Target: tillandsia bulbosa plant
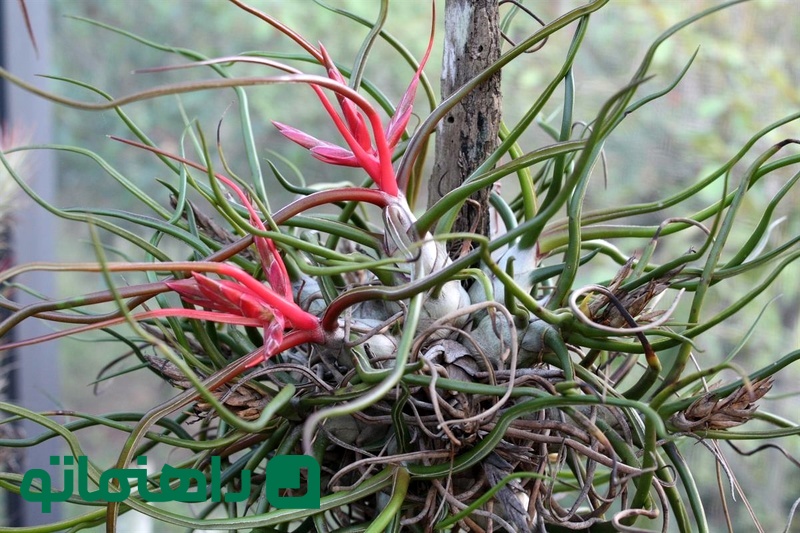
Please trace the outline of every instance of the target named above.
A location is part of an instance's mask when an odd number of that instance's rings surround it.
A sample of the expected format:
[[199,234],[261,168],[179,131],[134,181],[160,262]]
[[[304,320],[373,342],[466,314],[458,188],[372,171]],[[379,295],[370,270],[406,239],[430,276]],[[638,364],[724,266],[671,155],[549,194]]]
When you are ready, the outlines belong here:
[[[326,5],[344,22],[369,29],[352,68],[264,10],[235,0],[228,6],[255,17],[298,46],[296,55],[255,52],[219,57],[157,43],[100,22],[91,23],[176,59],[179,63],[140,71],[204,71],[208,77],[117,96],[74,78],[55,79],[87,92],[81,101],[42,90],[1,69],[2,78],[59,104],[87,111],[113,110],[130,133],[112,140],[164,163],[160,194],[149,194],[93,151],[57,145],[4,148],[1,163],[33,200],[60,217],[86,223],[95,245],[95,262],[18,265],[0,273],[3,284],[30,270],[96,273],[108,288],[21,306],[4,297],[0,302],[11,314],[0,326],[2,336],[22,321],[40,319],[62,327],[47,336],[6,342],[2,350],[100,329],[130,348],[131,371],[146,372],[174,387],[173,397],[139,413],[34,412],[8,403],[0,404],[7,425],[25,419],[41,426],[41,435],[2,440],[3,447],[28,447],[47,439],[63,439],[71,462],[84,466],[88,485],[70,496],[57,480],[50,486],[16,472],[0,472],[3,490],[80,508],[80,516],[29,531],[75,530],[101,524],[115,532],[120,514],[135,510],[165,524],[194,529],[273,531],[495,530],[512,531],[709,531],[701,490],[678,445],[703,441],[723,465],[719,443],[728,440],[758,441],[798,435],[798,425],[758,409],[776,376],[800,357],[800,350],[776,355],[761,369],[729,357],[706,365],[694,357],[708,330],[733,318],[799,257],[798,236],[774,243],[772,218],[799,179],[797,141],[789,138],[757,151],[755,145],[771,132],[800,118],[798,112],[763,127],[716,169],[682,189],[649,202],[583,209],[590,180],[602,179],[604,145],[637,110],[672,91],[689,71],[693,56],[673,80],[651,80],[649,72],[656,50],[679,30],[738,1],[699,12],[655,38],[632,77],[588,117],[575,113],[580,90],[572,69],[596,11],[606,8],[607,0],[588,1],[512,41],[505,29],[530,7],[511,1],[501,19],[496,2],[446,2],[446,24],[461,19],[461,28],[446,27],[445,70],[465,67],[448,59],[479,6],[491,16],[497,52],[438,101],[424,72],[434,54],[434,8],[419,60],[383,29],[388,1],[381,2],[378,23]],[[143,213],[95,207],[69,208],[44,202],[9,161],[16,154],[46,148],[80,153],[140,204]],[[200,92],[207,99],[236,95],[247,174],[227,158],[218,128],[216,139],[186,117],[182,137],[157,144],[128,109],[135,102]],[[563,65],[513,124],[499,121],[501,69],[566,34]],[[272,122],[287,143],[305,147],[312,157],[287,162],[253,136],[253,122],[274,120],[252,111],[252,100],[281,84],[295,87],[283,108],[319,109],[315,123]],[[166,464],[126,492],[103,476],[104,466],[83,451],[80,432],[99,425],[127,433],[113,468],[135,468],[147,455],[165,457]],[[395,102],[364,75],[375,43],[388,43],[405,62],[392,73],[405,87]],[[750,236],[731,246],[742,205],[773,175],[783,176],[794,171],[775,188]],[[321,477],[288,481],[267,475],[270,461],[299,454],[313,457],[321,466]],[[724,308],[705,313],[706,304],[733,279],[758,269],[760,281]],[[319,506],[285,508],[265,496],[274,485],[289,499],[311,489],[298,482],[319,484]],[[684,239],[685,248],[669,257],[656,253],[656,244],[672,234]],[[104,234],[128,242],[127,260],[113,262]],[[331,165],[345,167],[349,182],[304,179],[308,174],[323,175]],[[713,185],[719,193],[698,211],[686,206]],[[284,206],[273,205],[268,191],[282,186],[294,197]],[[530,147],[524,134],[534,127],[547,133],[549,142]],[[438,134],[434,174],[424,163],[434,131]],[[336,138],[315,131],[323,117],[334,125]],[[545,121],[543,111],[560,94],[556,119]],[[200,477],[168,476],[175,468],[194,469]],[[103,502],[88,490],[105,483],[107,499]],[[456,128],[457,147],[442,142]],[[134,272],[146,276],[146,283],[129,283]],[[231,73],[244,64],[251,76]],[[458,181],[442,189],[443,175]],[[614,262],[616,274],[597,266]],[[450,70],[444,81],[464,74]],[[757,418],[758,429],[742,428]]]

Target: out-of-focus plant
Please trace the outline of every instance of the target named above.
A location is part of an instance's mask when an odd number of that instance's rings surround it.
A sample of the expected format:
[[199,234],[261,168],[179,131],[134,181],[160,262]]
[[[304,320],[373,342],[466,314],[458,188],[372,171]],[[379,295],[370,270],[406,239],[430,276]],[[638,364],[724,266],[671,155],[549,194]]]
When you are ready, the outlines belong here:
[[[589,119],[572,116],[578,93],[571,66],[602,0],[571,9],[510,48],[494,65],[430,111],[414,131],[408,131],[414,98],[431,46],[418,64],[376,24],[339,12],[371,28],[352,71],[268,14],[235,0],[231,2],[294,41],[305,55],[289,58],[257,53],[211,59],[196,51],[166,47],[114,28],[145,46],[178,55],[189,67],[209,69],[215,77],[115,97],[80,81],[58,77],[103,99],[89,104],[44,92],[0,69],[3,78],[58,103],[89,111],[113,109],[136,139],[115,139],[159,158],[174,177],[161,180],[165,198],[151,198],[96,153],[66,145],[3,148],[2,164],[33,200],[60,217],[88,223],[96,240],[96,263],[23,265],[3,271],[0,282],[30,270],[95,272],[103,275],[109,289],[21,307],[4,298],[0,304],[13,312],[0,326],[1,336],[25,319],[73,325],[45,337],[19,340],[3,349],[102,328],[130,347],[142,365],[183,392],[143,413],[72,414],[78,421],[60,424],[16,405],[0,404],[5,413],[43,425],[42,436],[1,440],[4,446],[25,447],[47,438],[62,437],[75,457],[84,456],[77,434],[87,427],[105,426],[129,433],[115,466],[123,469],[156,449],[189,453],[171,464],[210,472],[211,457],[220,457],[225,491],[237,492],[240,472],[254,470],[256,485],[245,503],[209,503],[195,515],[146,502],[136,491],[124,501],[105,504],[74,497],[69,502],[97,508],[41,531],[106,523],[114,531],[119,513],[134,509],[163,522],[196,529],[383,529],[639,530],[676,524],[680,531],[708,531],[698,487],[676,445],[683,440],[764,440],[798,434],[798,425],[757,410],[776,374],[800,357],[800,351],[776,355],[769,367],[749,368],[730,357],[720,364],[690,367],[697,338],[743,309],[798,258],[797,236],[776,245],[770,238],[773,212],[800,177],[796,172],[775,192],[750,238],[736,250],[727,245],[748,194],[772,174],[800,163],[791,138],[754,154],[754,145],[769,132],[800,118],[796,113],[761,129],[721,167],[680,192],[654,202],[583,211],[584,198],[607,139],[641,107],[671,91],[688,71],[692,57],[678,77],[655,88],[647,73],[657,48],[678,30],[735,2],[701,12],[657,37],[628,84],[620,88]],[[502,127],[500,147],[466,181],[417,217],[413,191],[421,190],[424,149],[439,120],[484,79],[559,32],[572,32],[562,68],[517,123]],[[323,163],[352,167],[354,187],[331,182],[309,187],[283,175],[269,162],[274,180],[297,198],[277,210],[268,204],[257,141],[251,133],[252,116],[244,88],[278,84],[297,86],[295,106],[319,103],[341,136],[341,143],[317,139],[312,126],[274,124]],[[212,98],[223,88],[236,91],[250,176],[235,176],[219,140],[213,153],[202,130],[188,120],[176,151],[156,146],[125,109],[131,102],[200,91]],[[8,161],[11,156],[39,149],[67,150],[87,157],[150,211],[148,215],[94,207],[66,208],[44,202]],[[294,453],[312,454],[323,466],[321,509],[274,510],[263,496],[265,464],[273,457]],[[455,216],[473,192],[513,177],[520,191],[514,198],[491,193],[499,222],[493,235],[449,233]],[[408,61],[407,89],[396,106],[363,75],[374,39],[386,39]],[[703,313],[704,303],[731,278],[758,269],[766,270],[763,281],[712,317]],[[139,261],[109,262],[97,232],[116,234],[139,250]],[[658,241],[674,233],[685,238],[686,252],[657,263],[652,259]],[[617,276],[583,286],[577,280],[591,277],[601,256],[619,263]],[[559,126],[535,120],[560,87],[564,94]],[[681,207],[720,181],[723,192],[712,204],[692,214]],[[526,147],[517,141],[535,123],[553,138],[546,146]],[[241,62],[265,69],[266,75],[233,78],[229,69]],[[19,493],[21,474],[0,472],[0,485]],[[619,242],[650,239],[635,257],[626,257]],[[143,272],[149,282],[129,285],[113,275],[118,272]],[[455,238],[475,243],[451,259],[445,245]],[[709,381],[727,368],[740,378],[714,387]],[[659,226],[638,225],[630,220],[656,213],[664,219]],[[737,429],[756,417],[768,425],[757,430]],[[92,306],[116,301],[117,311],[98,313]],[[97,484],[101,472],[90,459],[89,476]],[[752,163],[743,171],[733,168],[746,157]],[[666,308],[656,306],[663,295],[673,296]],[[129,334],[109,329],[124,322]],[[315,209],[336,206],[333,216]]]
[[[19,188],[9,172],[3,166],[0,170],[0,271],[8,270],[12,263],[12,254],[10,248],[10,227],[21,196]],[[11,127],[0,125],[0,151],[11,150],[28,142],[24,133]],[[26,167],[30,152],[17,152],[16,155],[9,156],[8,166],[23,174],[29,171],[30,166]],[[8,376],[8,363],[4,353],[0,353],[0,398],[4,398],[9,383]],[[10,289],[0,287],[0,293],[6,298],[10,296]],[[0,464],[7,464],[3,459],[6,454],[0,454]]]
[[[4,166],[0,171],[0,233],[6,230],[21,196],[21,192],[10,172]],[[25,133],[13,127],[0,125],[0,151],[8,151],[28,143]],[[17,152],[8,156],[8,166],[23,174],[27,172],[26,159],[30,160],[27,152]],[[4,269],[9,265],[0,264]],[[0,246],[7,244],[0,241]],[[0,248],[1,255],[5,248]]]

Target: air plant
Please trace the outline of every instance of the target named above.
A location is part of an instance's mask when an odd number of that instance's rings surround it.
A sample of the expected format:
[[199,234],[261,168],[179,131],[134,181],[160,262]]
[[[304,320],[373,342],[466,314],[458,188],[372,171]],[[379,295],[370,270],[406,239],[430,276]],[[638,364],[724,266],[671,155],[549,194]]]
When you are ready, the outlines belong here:
[[[139,71],[207,68],[219,77],[161,87],[117,98],[84,84],[107,101],[91,104],[47,93],[0,69],[2,78],[61,104],[87,110],[114,109],[137,139],[112,138],[160,159],[176,181],[163,180],[169,199],[152,199],[95,154],[82,151],[157,215],[148,217],[91,208],[62,208],[42,201],[8,160],[30,148],[3,148],[0,162],[30,197],[51,212],[127,240],[142,261],[109,262],[98,238],[96,263],[22,265],[0,272],[3,284],[29,269],[103,273],[108,290],[20,306],[5,298],[0,304],[12,314],[0,324],[0,337],[24,320],[38,319],[70,325],[49,335],[5,344],[3,350],[94,330],[106,331],[129,345],[140,366],[181,390],[172,398],[137,414],[115,466],[123,469],[154,448],[191,452],[189,463],[211,476],[209,464],[220,460],[226,491],[235,492],[242,470],[255,471],[256,485],[246,501],[225,507],[212,501],[196,516],[152,505],[135,492],[123,502],[78,502],[94,508],[80,516],[81,527],[103,523],[115,531],[119,513],[134,509],[164,523],[197,529],[349,529],[580,530],[638,530],[674,519],[681,531],[709,530],[699,490],[675,443],[688,438],[736,438],[730,430],[750,422],[779,371],[800,358],[798,350],[749,373],[729,361],[687,372],[693,349],[703,333],[737,313],[798,257],[797,237],[768,250],[763,244],[774,210],[800,176],[796,173],[771,200],[753,237],[734,253],[725,247],[744,197],[767,175],[800,163],[796,153],[772,159],[797,141],[785,140],[758,154],[732,190],[733,168],[769,132],[800,117],[797,113],[764,128],[722,168],[663,201],[583,212],[583,199],[606,140],[640,107],[674,89],[689,67],[664,87],[642,97],[655,49],[677,30],[728,5],[713,7],[671,28],[654,42],[630,82],[608,98],[585,128],[574,128],[572,66],[593,14],[607,2],[598,0],[568,11],[508,50],[495,65],[433,109],[414,131],[408,131],[415,96],[433,47],[432,35],[396,108],[377,89],[362,95],[359,68],[345,74],[323,46],[315,46],[269,14],[235,0],[236,5],[294,41],[314,66],[305,68],[256,54],[209,59],[197,52],[165,47],[125,32],[145,45],[183,56],[185,64]],[[263,191],[232,172],[218,140],[219,173],[202,130],[187,120],[185,131],[197,148],[196,160],[156,145],[125,111],[127,103],[200,90],[234,88],[245,127],[245,148],[254,176],[260,175],[245,86],[296,84],[321,103],[342,141],[322,140],[295,125],[272,122],[281,134],[325,164],[349,167],[362,187],[325,186],[314,189],[295,186],[271,163],[276,180],[299,197],[273,212]],[[418,188],[423,148],[440,119],[482,80],[567,27],[575,29],[563,67],[516,126],[502,128],[503,142],[464,183],[417,217],[405,194]],[[323,465],[320,509],[275,510],[263,496],[265,464],[278,455],[310,454]],[[475,190],[493,185],[515,175],[522,191],[516,198],[493,197],[504,224],[492,235],[450,233],[454,216]],[[711,318],[700,313],[710,290],[730,278],[774,263],[773,270],[757,287]],[[59,425],[22,407],[3,402],[0,410],[39,423],[63,437],[76,458],[85,455],[75,433],[92,424],[121,428],[110,418],[77,412],[78,421]],[[553,143],[523,151],[521,138],[560,85],[567,85],[561,132],[548,127]],[[719,199],[698,213],[673,215],[682,202],[721,178],[726,186]],[[659,240],[677,233],[701,238],[697,246],[657,264],[652,257]],[[592,273],[599,256],[620,264],[616,277],[578,287],[577,271]],[[660,226],[608,224],[615,220],[670,210]],[[156,245],[164,234],[181,242],[184,259],[175,260]],[[780,430],[751,433],[753,439],[798,433],[797,427],[765,415]],[[229,74],[235,62],[268,69],[267,75],[242,78]],[[614,238],[650,238],[634,255],[610,243]],[[475,246],[452,259],[446,252],[447,241],[469,238]],[[149,282],[128,285],[112,278],[116,272],[144,272]],[[740,379],[709,389],[705,380],[732,368]],[[20,475],[0,472],[0,485],[19,493]],[[93,305],[115,301],[116,312],[93,313]],[[23,447],[31,442],[7,437],[0,445]],[[382,216],[372,221],[363,205],[377,206]],[[319,206],[337,206],[336,216],[315,213]],[[689,295],[692,303],[683,318],[677,305]],[[88,477],[97,484],[101,471],[91,462]],[[114,222],[115,218],[139,225],[133,232]],[[665,293],[675,296],[666,308],[658,303]],[[133,334],[112,329],[126,323]],[[321,66],[325,76],[307,73]]]

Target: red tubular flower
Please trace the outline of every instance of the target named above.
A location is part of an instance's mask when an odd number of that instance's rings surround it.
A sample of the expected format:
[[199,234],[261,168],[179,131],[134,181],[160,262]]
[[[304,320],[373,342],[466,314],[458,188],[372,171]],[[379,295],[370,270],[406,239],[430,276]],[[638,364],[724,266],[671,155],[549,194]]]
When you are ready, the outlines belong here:
[[[245,286],[228,280],[214,280],[201,274],[192,272],[193,279],[165,282],[169,287],[180,295],[183,300],[190,304],[209,309],[228,315],[254,319],[264,330],[263,357],[254,360],[250,366],[257,364],[277,353],[276,350],[283,340],[284,330],[286,326],[286,321],[282,313],[274,309],[257,294]],[[216,318],[212,314],[208,317],[212,321]],[[226,317],[220,317],[224,323]]]
[[[136,321],[168,317],[180,317],[234,325],[264,328],[264,344],[261,350],[247,362],[246,367],[251,367],[283,351],[304,343],[324,343],[325,335],[319,318],[307,312],[295,303],[290,280],[284,264],[272,240],[262,236],[253,237],[268,284],[264,284],[240,268],[229,264],[211,262],[133,263],[113,263],[95,267],[96,272],[103,269],[113,272],[136,271],[189,272],[192,278],[163,282],[167,287],[180,295],[184,301],[204,309],[167,308],[137,313],[131,317]],[[127,318],[118,317],[111,319],[0,346],[0,350],[33,344],[122,323]],[[235,192],[250,214],[251,223],[260,231],[267,230],[244,193],[234,182],[223,176],[215,176]],[[221,279],[212,279],[201,272],[217,274]]]
[[[184,271],[193,273],[191,279],[163,282],[166,286],[178,293],[185,302],[205,308],[204,310],[180,308],[165,308],[133,314],[132,318],[137,321],[169,317],[179,317],[234,325],[265,328],[265,340],[262,348],[245,366],[251,367],[283,351],[307,342],[320,343],[325,341],[325,334],[321,326],[320,319],[299,307],[291,297],[287,298],[256,279],[240,268],[229,264],[208,262],[175,262],[158,264],[146,263],[111,263],[95,267],[96,272],[102,269],[112,272],[141,271]],[[75,334],[116,325],[126,321],[126,317],[119,317],[0,346],[0,351],[47,341]],[[198,272],[210,272],[236,280],[210,278]],[[284,338],[285,328],[290,331]],[[281,261],[276,254],[274,261]]]
[[[219,265],[218,274],[232,276],[236,281],[222,279],[215,280],[196,272],[192,272],[192,279],[164,282],[168,287],[178,293],[187,303],[228,315],[234,315],[257,320],[264,329],[263,357],[254,360],[247,366],[252,366],[276,354],[283,341],[285,327],[306,331],[310,335],[294,337],[304,342],[315,339],[321,335],[320,321],[317,317],[305,311],[294,302],[290,280],[284,264],[272,240],[261,236],[255,236],[254,241],[260,257],[263,270],[267,276],[269,287],[237,268],[223,264]],[[246,195],[234,182],[223,176],[215,176],[235,192],[249,213],[251,223],[261,231],[267,230]]]
[[[381,191],[393,197],[398,197],[399,193],[396,177],[391,161],[391,155],[401,138],[410,118],[414,99],[422,70],[429,57],[432,48],[433,40],[431,36],[425,55],[398,105],[385,130],[373,127],[372,135],[361,110],[374,117],[378,114],[373,107],[361,109],[350,99],[340,93],[336,95],[344,119],[339,115],[322,92],[321,88],[314,86],[326,110],[342,135],[349,148],[345,148],[329,142],[320,140],[300,130],[278,122],[272,122],[285,137],[310,150],[312,156],[326,163],[343,166],[359,167],[365,170]],[[346,81],[331,59],[324,47],[320,46],[320,53],[329,78],[345,87]]]

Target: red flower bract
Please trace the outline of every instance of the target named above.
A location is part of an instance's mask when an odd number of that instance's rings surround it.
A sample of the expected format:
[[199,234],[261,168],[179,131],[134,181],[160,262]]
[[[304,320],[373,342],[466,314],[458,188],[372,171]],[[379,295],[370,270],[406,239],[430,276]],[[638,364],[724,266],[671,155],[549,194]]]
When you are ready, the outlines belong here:
[[[352,167],[359,167],[365,170],[381,191],[394,197],[400,195],[395,173],[391,161],[391,155],[401,138],[410,118],[414,99],[422,70],[430,54],[433,42],[431,37],[425,55],[384,131],[373,127],[372,135],[361,110],[351,99],[337,92],[337,98],[344,120],[339,115],[324,95],[319,87],[313,85],[324,106],[348,145],[349,149],[316,138],[300,130],[278,122],[272,122],[284,136],[310,151],[315,158],[329,164]],[[319,52],[330,79],[346,87],[346,81],[328,54],[324,47],[320,45]],[[370,107],[362,110],[372,116],[378,115],[374,108]]]
[[[313,332],[321,331],[319,319],[299,307],[293,300],[290,280],[284,264],[272,240],[262,236],[253,236],[260,257],[263,271],[267,274],[269,283],[268,287],[245,272],[228,265],[220,264],[219,274],[232,276],[236,281],[223,279],[215,280],[194,271],[191,279],[164,282],[168,287],[178,293],[185,302],[213,311],[257,320],[264,329],[263,357],[252,361],[251,366],[276,354],[283,340],[285,327]],[[223,176],[215,176],[235,192],[250,215],[250,221],[259,231],[267,231],[244,192],[231,180]]]

